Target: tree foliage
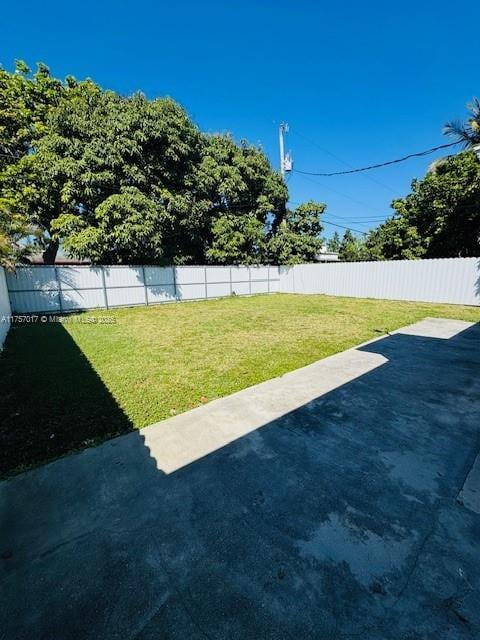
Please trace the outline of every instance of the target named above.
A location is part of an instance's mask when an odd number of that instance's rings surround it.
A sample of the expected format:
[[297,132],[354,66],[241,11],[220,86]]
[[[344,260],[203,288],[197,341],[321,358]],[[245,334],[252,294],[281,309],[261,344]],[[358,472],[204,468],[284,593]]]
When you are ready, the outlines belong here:
[[31,241],[34,237],[41,242],[42,235],[34,218],[30,217],[24,196],[31,197],[35,188],[29,181],[32,160],[30,154],[34,151],[38,142],[48,130],[48,120],[52,111],[59,103],[65,87],[62,83],[50,76],[48,69],[45,65],[39,64],[36,73],[31,75],[27,66],[23,62],[17,61],[14,73],[9,73],[0,67],[0,264],[9,268],[28,258],[33,248]]
[[340,237],[338,233],[338,232],[335,231],[331,238],[329,238],[326,245],[329,252],[336,253],[338,253],[340,249],[341,243]]
[[243,141],[238,145],[226,134],[207,135],[199,131],[182,108],[170,98],[147,99],[142,93],[124,97],[112,91],[104,91],[91,80],[77,82],[72,76],[63,81],[52,78],[46,66],[40,65],[34,74],[22,63],[18,63],[14,74],[0,69],[0,190],[4,217],[14,211],[38,231],[37,243],[43,245],[45,262],[53,262],[60,242],[69,255],[98,262],[123,263],[202,263],[304,261],[314,259],[321,229],[319,217],[325,205],[306,205],[292,212],[286,210],[287,188],[280,176],[274,172],[262,150]]
[[278,231],[271,239],[269,248],[273,261],[282,264],[295,264],[315,261],[323,245],[323,239],[320,234],[322,230],[321,221],[321,216],[326,208],[326,204],[310,201],[299,206],[294,210],[289,210],[279,226]]
[[12,271],[18,263],[27,261],[32,251],[33,247],[31,243],[23,242],[30,234],[34,234],[35,230],[30,227],[25,216],[19,213],[10,210],[0,202],[0,267],[4,267]]
[[434,258],[480,256],[480,159],[475,151],[480,143],[480,101],[476,97],[468,106],[470,112],[466,122],[453,121],[444,127],[444,133],[464,143],[467,151],[434,161],[423,180],[413,180],[411,193],[404,198],[396,199],[392,204],[395,213],[382,224],[369,232],[364,242],[354,237],[349,231],[345,234],[340,251],[341,259],[368,259],[372,260]]
[[0,67],[0,170],[12,162],[29,153],[36,143],[47,130],[47,122],[52,109],[58,104],[65,89],[64,85],[56,79],[52,78],[47,67],[40,63],[36,71],[32,76],[29,69],[22,61],[16,61],[15,73],[10,73]]
[[412,185],[412,192],[404,198],[395,200],[392,204],[396,214],[369,234],[366,243],[372,259],[402,259],[480,256],[480,163],[475,153],[470,151],[452,156],[434,164],[423,180],[413,180]]
[[369,232],[364,240],[359,238],[349,231],[345,233],[340,246],[339,255],[342,260],[383,260],[480,256],[480,162],[473,150],[465,152],[439,160],[432,164],[425,178],[412,181],[412,192],[405,197],[393,201],[392,206],[395,213],[383,223]]
[[357,236],[349,230],[346,230],[340,244],[338,253],[341,261],[359,261],[371,259],[364,239]]
[[377,227],[369,232],[365,241],[365,249],[367,252],[369,260],[402,259],[416,259],[424,256],[424,250],[418,230],[414,226],[410,226],[407,220],[401,216],[393,216]]

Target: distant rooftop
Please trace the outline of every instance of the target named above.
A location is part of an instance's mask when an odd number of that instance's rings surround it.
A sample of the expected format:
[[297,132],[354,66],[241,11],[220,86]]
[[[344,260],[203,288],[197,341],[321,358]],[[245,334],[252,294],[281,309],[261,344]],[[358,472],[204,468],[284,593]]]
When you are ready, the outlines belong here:
[[329,251],[326,246],[325,244],[321,249],[319,253],[317,254],[316,259],[317,262],[334,262],[339,261],[339,258],[338,253]]

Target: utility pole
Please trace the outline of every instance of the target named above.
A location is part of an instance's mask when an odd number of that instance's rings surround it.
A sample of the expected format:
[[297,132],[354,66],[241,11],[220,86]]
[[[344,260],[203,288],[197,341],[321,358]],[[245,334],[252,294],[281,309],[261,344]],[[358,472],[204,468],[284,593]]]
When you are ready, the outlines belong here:
[[279,138],[280,160],[280,171],[283,178],[285,174],[284,163],[284,139],[283,135],[286,130],[288,131],[288,125],[282,122],[279,127]]
[[291,152],[288,152],[285,156],[284,149],[284,133],[288,133],[288,124],[282,122],[279,127],[279,138],[280,160],[280,172],[283,178],[285,177],[285,173],[291,171],[293,167],[293,162]]

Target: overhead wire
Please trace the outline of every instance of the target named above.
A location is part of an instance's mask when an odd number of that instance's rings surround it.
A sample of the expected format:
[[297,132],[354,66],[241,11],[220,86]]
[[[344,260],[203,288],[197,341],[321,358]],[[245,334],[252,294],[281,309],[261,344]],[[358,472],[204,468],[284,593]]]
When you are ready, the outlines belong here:
[[400,163],[412,158],[426,156],[443,149],[449,148],[463,143],[460,141],[453,142],[441,145],[419,152],[414,153],[392,160],[367,166],[338,172],[315,172],[292,169],[297,173],[312,176],[329,177],[333,176],[359,173],[395,164]]
[[322,223],[337,227],[357,233],[364,235],[368,235],[367,232],[361,230],[346,226],[331,222],[324,219],[321,220]]
[[[399,163],[415,157],[421,157],[429,155],[437,151],[459,145],[459,141],[436,146],[420,152],[416,152],[393,160],[358,168],[354,168],[342,159],[304,136],[304,135],[297,131],[294,133],[325,153],[329,155],[350,168],[349,170],[334,172],[313,172],[294,169],[291,171],[303,176],[315,184],[355,203],[372,210],[369,206],[355,199],[350,196],[316,181],[308,176],[321,177],[326,177],[355,174]],[[354,224],[367,224],[384,221],[387,216],[371,217],[369,218],[356,219],[344,218],[347,222],[354,222]],[[343,228],[347,228],[358,233],[367,234],[365,232],[324,220],[322,222]],[[375,179],[370,176],[364,176],[370,179],[398,195],[398,193],[386,185]],[[337,219],[342,219],[342,216],[331,214],[328,215]]]
[[[380,217],[377,210],[375,210],[370,206],[365,203],[354,198],[335,189],[325,185],[317,180],[305,175],[302,175],[302,178],[311,182],[314,184],[319,186],[338,195],[343,198],[347,199],[356,204],[371,211],[370,217]],[[345,220],[349,221],[349,218],[345,218]],[[388,216],[384,216],[384,218]]]
[[[321,146],[314,141],[309,139],[302,133],[297,130],[293,130],[293,134],[298,136],[303,139],[311,145],[315,147],[324,153],[330,156],[339,162],[353,170],[355,168],[347,162],[342,158]],[[392,188],[388,185],[381,181],[369,175],[362,175],[362,177],[372,182],[377,184],[383,188],[398,196],[400,195],[396,190]]]

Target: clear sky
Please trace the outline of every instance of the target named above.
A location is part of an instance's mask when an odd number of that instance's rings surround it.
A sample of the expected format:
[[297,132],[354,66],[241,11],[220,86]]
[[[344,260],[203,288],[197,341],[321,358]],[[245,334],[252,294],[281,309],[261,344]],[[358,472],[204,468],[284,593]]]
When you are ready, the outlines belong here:
[[[244,138],[263,147],[274,167],[278,168],[278,123],[288,121],[291,132],[287,141],[298,170],[333,171],[380,162],[448,142],[440,132],[445,121],[466,116],[465,104],[475,95],[480,96],[479,64],[480,56],[480,2],[467,0],[457,3],[425,0],[328,2],[271,0],[245,0],[237,2],[171,0],[167,2],[107,0],[72,2],[66,0],[24,1],[21,5],[3,2],[1,17],[0,64],[11,70],[15,58],[23,59],[32,67],[38,61],[46,62],[55,76],[91,77],[101,85],[126,95],[139,89],[151,97],[169,95],[181,103],[201,129],[212,132],[229,130],[237,140]],[[325,220],[363,230],[378,224],[372,220],[388,216],[391,199],[407,193],[412,177],[422,177],[433,156],[362,175],[327,178],[309,178],[293,173],[288,181],[292,203],[312,198],[328,203]],[[329,236],[334,226],[327,226]]]

